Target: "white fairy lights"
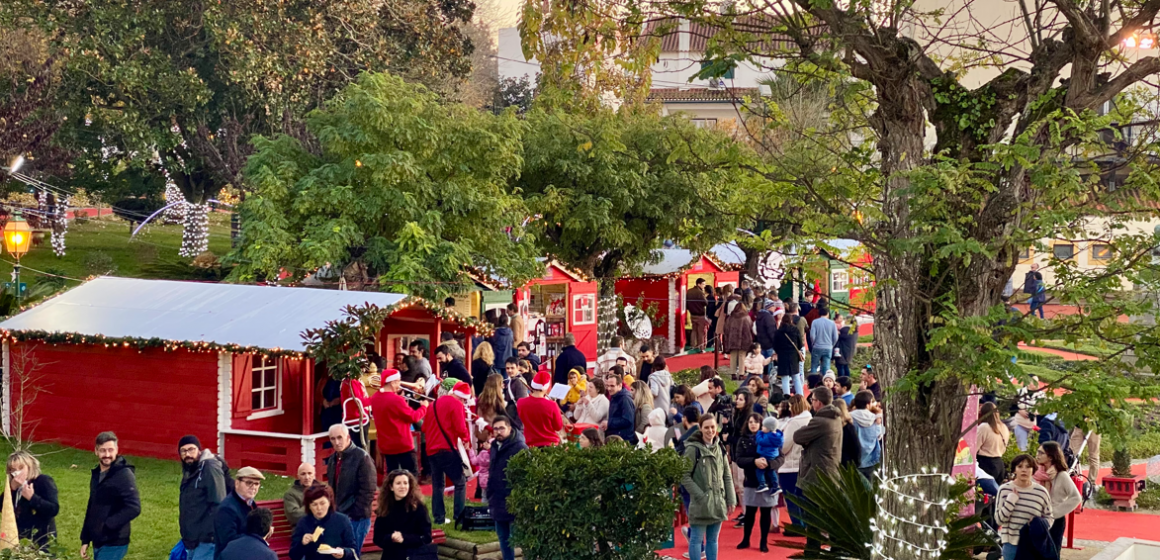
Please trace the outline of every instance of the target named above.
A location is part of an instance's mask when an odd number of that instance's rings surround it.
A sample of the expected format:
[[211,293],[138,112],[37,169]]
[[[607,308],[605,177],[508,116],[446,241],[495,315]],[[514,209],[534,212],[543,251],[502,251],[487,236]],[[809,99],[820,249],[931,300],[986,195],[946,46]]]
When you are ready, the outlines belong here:
[[[949,499],[936,499],[915,487],[919,483],[936,479],[947,484],[953,483],[954,479],[949,473],[939,473],[937,467],[923,467],[920,473],[900,475],[895,469],[889,478],[879,473],[879,492],[875,499],[878,505],[876,517],[870,523],[872,532],[876,535],[875,542],[866,544],[873,557],[885,560],[897,560],[888,554],[882,543],[887,540],[898,543],[897,548],[910,552],[914,558],[938,559],[947,545],[946,536],[949,532],[944,520],[946,507],[953,502]],[[893,501],[897,505],[895,511],[906,508],[910,513],[896,514],[887,510]],[[903,536],[917,534],[920,542],[914,542]],[[937,520],[933,525],[922,521],[932,517]],[[930,512],[931,507],[941,511]]]
[[209,236],[208,204],[195,204],[187,202],[183,205],[185,209],[185,217],[182,244],[178,254],[183,257],[193,258],[208,250]]
[[68,225],[67,214],[71,196],[66,196],[62,199],[59,199],[52,217],[53,221],[51,235],[51,243],[55,256],[62,257],[66,255],[66,250],[65,237],[67,233]]
[[162,217],[162,223],[169,224],[184,223],[186,218],[186,209],[185,200],[183,192],[171,181],[167,183],[164,195],[165,201],[167,205],[172,205],[163,212]]

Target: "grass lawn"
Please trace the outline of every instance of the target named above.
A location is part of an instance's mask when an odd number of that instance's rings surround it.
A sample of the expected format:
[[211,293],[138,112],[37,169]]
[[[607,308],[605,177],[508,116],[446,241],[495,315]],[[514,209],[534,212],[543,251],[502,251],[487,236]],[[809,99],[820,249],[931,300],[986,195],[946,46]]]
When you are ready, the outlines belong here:
[[1042,341],[1037,341],[1035,345],[1041,347],[1073,352],[1103,358],[1109,357],[1122,349],[1120,346],[1106,343],[1102,341],[1086,340],[1077,341],[1076,343],[1070,344],[1062,340],[1046,340]]
[[[119,218],[90,219],[83,223],[71,222],[66,237],[66,256],[56,257],[47,239],[41,245],[33,247],[21,260],[23,270],[21,280],[31,289],[44,277],[30,269],[81,279],[103,274],[131,277],[139,276],[144,266],[157,260],[177,260],[182,236],[182,225],[148,225],[135,238],[130,238],[129,224]],[[221,213],[210,213],[210,251],[220,257],[230,250],[229,215]],[[7,280],[11,272],[10,256],[6,254],[0,264],[0,276]],[[76,281],[66,281],[68,287],[77,285]]]

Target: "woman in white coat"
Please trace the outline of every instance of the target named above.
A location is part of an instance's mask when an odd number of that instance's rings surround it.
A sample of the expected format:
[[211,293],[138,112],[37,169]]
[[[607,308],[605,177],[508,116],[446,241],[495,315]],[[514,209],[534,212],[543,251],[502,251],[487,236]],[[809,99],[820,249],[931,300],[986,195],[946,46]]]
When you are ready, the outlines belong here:
[[1054,517],[1050,532],[1058,553],[1061,549],[1068,515],[1081,504],[1081,496],[1076,485],[1070,476],[1061,447],[1057,442],[1044,442],[1038,450],[1035,459],[1038,468],[1032,478],[1048,490],[1051,500],[1051,507]]
[[788,400],[790,415],[781,428],[784,436],[784,443],[780,454],[785,457],[785,461],[778,471],[779,484],[786,497],[787,509],[793,524],[802,525],[801,512],[800,508],[789,499],[790,495],[801,497],[802,493],[797,486],[798,473],[803,448],[793,442],[794,433],[799,429],[806,426],[812,418],[808,403],[803,395],[792,395]]

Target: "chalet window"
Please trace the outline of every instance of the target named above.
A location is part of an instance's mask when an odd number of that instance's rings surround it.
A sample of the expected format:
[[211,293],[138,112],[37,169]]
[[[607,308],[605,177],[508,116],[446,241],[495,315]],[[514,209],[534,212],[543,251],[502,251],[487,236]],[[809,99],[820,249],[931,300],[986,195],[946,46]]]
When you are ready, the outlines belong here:
[[253,412],[265,411],[279,409],[281,405],[280,392],[280,382],[279,359],[272,357],[258,354],[253,356],[251,384],[251,400]]
[[1110,245],[1103,243],[1092,243],[1090,247],[1089,261],[1096,263],[1103,263],[1109,261],[1112,256],[1112,251]]
[[1054,258],[1061,260],[1069,260],[1074,258],[1075,254],[1075,246],[1071,243],[1057,243],[1052,246]]
[[573,296],[573,316],[572,321],[573,325],[580,325],[593,324],[596,322],[595,313],[595,294],[579,294]]
[[835,270],[831,272],[831,282],[830,289],[831,293],[836,292],[844,292],[848,291],[849,275],[847,270]]

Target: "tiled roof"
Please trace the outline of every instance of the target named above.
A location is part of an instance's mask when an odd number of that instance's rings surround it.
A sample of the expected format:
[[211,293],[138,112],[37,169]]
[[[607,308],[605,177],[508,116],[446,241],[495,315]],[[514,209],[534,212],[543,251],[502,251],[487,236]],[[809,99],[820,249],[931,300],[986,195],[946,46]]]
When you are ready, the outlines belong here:
[[649,91],[648,101],[665,102],[740,102],[746,97],[754,98],[760,94],[758,88],[725,88],[721,89],[695,88],[684,89],[678,88],[654,88]]
[[[777,25],[775,20],[768,16],[743,16],[731,22],[733,30],[742,33],[749,33],[764,39],[752,43],[751,48],[758,51],[769,51],[791,49],[797,45],[787,36],[780,34],[770,34],[769,29]],[[675,19],[668,18],[650,22],[645,26],[644,36],[661,36],[661,52],[667,53],[680,52],[679,23]],[[689,25],[689,53],[705,53],[709,39],[715,35],[720,28],[704,23],[694,22]]]

